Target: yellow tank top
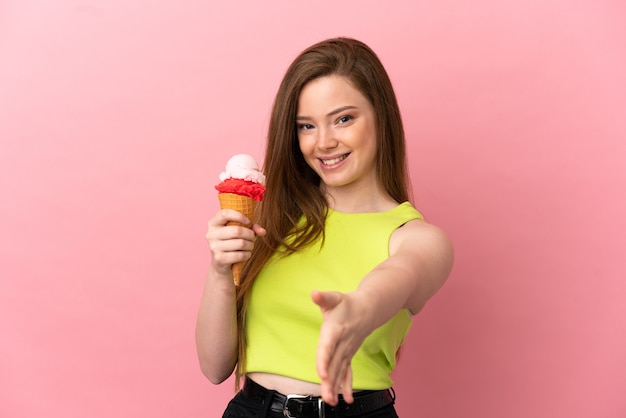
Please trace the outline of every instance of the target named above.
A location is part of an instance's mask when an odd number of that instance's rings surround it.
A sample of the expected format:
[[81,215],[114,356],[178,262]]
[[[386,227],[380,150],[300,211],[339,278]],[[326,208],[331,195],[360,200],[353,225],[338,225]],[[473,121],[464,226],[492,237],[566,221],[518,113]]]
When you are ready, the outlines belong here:
[[[312,290],[348,292],[355,290],[363,276],[388,257],[389,239],[394,230],[410,220],[422,218],[421,214],[406,201],[388,212],[370,213],[341,213],[330,210],[326,220],[324,245],[320,240],[302,250],[285,257],[273,255],[257,276],[251,292],[247,313],[247,330],[246,372],[262,372],[278,374],[310,382],[321,383],[316,371],[316,353],[322,317],[319,307],[310,299]],[[407,310],[402,310],[368,337],[352,359],[353,379],[353,388],[357,390],[376,390],[392,387],[391,373],[396,365],[396,352],[408,333],[411,323],[411,316]]]

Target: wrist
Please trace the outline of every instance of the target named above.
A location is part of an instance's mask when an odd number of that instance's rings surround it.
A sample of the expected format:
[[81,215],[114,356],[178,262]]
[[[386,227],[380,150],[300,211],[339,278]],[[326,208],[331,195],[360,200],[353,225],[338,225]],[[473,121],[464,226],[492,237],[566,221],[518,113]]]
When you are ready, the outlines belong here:
[[213,265],[211,265],[207,273],[206,280],[207,285],[213,288],[221,288],[227,291],[231,291],[234,293],[235,289],[235,285],[234,283],[232,269],[218,269]]
[[379,309],[377,295],[364,289],[358,289],[345,295],[350,298],[353,308],[353,315],[358,318],[360,323],[369,328],[364,330],[367,335],[380,326],[378,315]]

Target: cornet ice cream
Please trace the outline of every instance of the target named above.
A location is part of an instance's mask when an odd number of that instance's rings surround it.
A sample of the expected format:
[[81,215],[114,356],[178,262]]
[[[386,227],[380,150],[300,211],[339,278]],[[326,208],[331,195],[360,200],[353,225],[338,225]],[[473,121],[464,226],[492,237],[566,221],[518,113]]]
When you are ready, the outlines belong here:
[[[258,163],[252,156],[245,154],[237,154],[230,158],[226,165],[226,170],[219,175],[221,182],[214,187],[218,190],[218,197],[220,201],[220,206],[223,210],[227,208],[237,210],[243,213],[252,222],[256,208],[257,202],[262,201],[265,193],[265,177],[259,169]],[[243,262],[233,264],[233,278],[236,286],[240,285],[240,279]],[[250,228],[252,224],[245,225],[235,222],[229,222],[228,225],[242,225]]]

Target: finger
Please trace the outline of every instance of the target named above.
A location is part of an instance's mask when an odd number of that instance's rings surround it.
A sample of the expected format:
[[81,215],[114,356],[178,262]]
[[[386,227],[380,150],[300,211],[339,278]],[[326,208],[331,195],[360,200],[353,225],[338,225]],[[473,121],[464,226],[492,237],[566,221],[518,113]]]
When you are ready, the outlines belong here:
[[[341,340],[341,335],[342,329],[331,321],[325,319],[320,330],[320,337],[316,357],[317,372],[321,379],[329,379],[330,364],[335,355],[338,345]],[[337,292],[323,292],[315,290],[311,295],[313,301],[320,307],[322,314],[326,317],[329,312],[340,303],[342,294]]]
[[235,225],[226,225],[228,226],[221,227],[217,233],[216,231],[216,238],[226,240],[229,239],[241,239],[253,242],[256,237],[254,231],[245,226]]
[[321,333],[317,362],[318,374],[321,380],[321,390],[324,401],[334,406],[338,401],[338,396],[340,392],[342,383],[350,361],[341,361],[341,355],[342,349],[337,348],[338,334],[334,333],[326,328]]
[[341,302],[342,294],[338,292],[325,292],[314,290],[311,295],[313,302],[317,304],[323,312],[330,310],[336,306]]
[[230,224],[225,218],[221,219],[217,219],[217,217],[209,221],[208,229],[206,235],[206,240],[223,240],[235,238],[244,238],[252,241],[256,238],[255,232],[251,229],[238,223]]
[[343,365],[340,375],[343,377],[340,379],[334,380],[330,378],[322,381],[322,397],[325,402],[335,406],[338,402],[338,396],[341,392],[344,400],[348,403],[353,403],[354,399],[352,385],[352,370],[350,364],[347,363]]
[[[212,260],[215,265],[222,270],[229,268],[235,263],[244,261],[250,258],[254,244],[252,240],[244,238],[231,238],[227,230],[226,232],[211,234],[207,238],[211,252]],[[248,234],[252,234],[250,230]],[[226,227],[221,229],[227,229]]]
[[333,386],[330,382],[326,380],[321,380],[321,396],[324,402],[332,406],[336,406],[338,403],[338,396],[337,392],[333,390]]
[[336,370],[332,368],[331,367],[331,371],[329,374],[328,384],[332,389],[332,393],[334,397],[338,399],[339,393],[341,393],[341,381],[338,377],[342,374],[341,370]]
[[210,242],[210,247],[212,251],[217,252],[250,252],[254,245],[254,241],[244,238],[228,238],[230,239],[217,240]]
[[236,222],[247,225],[251,222],[243,213],[233,209],[220,209],[216,214],[209,222],[209,225],[216,226],[224,226],[228,222]]
[[348,364],[341,387],[342,389],[342,393],[344,400],[348,403],[353,403],[354,401],[352,385],[353,384],[352,375],[352,369],[350,364]]
[[322,326],[316,356],[316,365],[318,374],[322,380],[329,379],[329,365],[336,345],[331,341],[337,341],[337,339],[333,338],[327,326]]
[[228,269],[232,268],[232,265],[236,263],[245,261],[250,258],[251,253],[248,251],[232,251],[228,252],[216,251],[212,253],[212,262],[217,267],[221,269]]
[[328,372],[327,379],[332,386],[335,393],[341,392],[341,388],[346,382],[346,375],[350,367],[350,357],[346,355],[344,350],[341,346],[336,349],[328,367]]

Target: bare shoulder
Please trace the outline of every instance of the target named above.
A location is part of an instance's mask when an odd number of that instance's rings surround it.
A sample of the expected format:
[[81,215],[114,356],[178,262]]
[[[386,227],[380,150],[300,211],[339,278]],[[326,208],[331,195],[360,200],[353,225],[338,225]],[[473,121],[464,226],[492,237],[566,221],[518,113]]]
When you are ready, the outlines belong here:
[[396,254],[405,254],[422,258],[426,257],[430,258],[435,257],[439,263],[446,264],[451,264],[453,257],[453,245],[447,233],[437,226],[429,223],[423,220],[416,219],[408,222],[401,226],[392,235],[389,244],[390,257]]

